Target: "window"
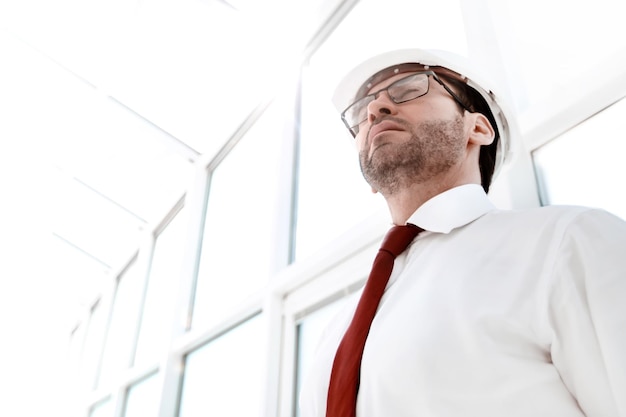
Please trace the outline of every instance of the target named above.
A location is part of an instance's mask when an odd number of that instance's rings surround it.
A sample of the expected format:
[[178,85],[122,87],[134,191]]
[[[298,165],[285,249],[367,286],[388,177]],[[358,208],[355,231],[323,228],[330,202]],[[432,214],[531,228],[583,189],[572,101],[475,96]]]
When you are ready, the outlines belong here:
[[136,335],[138,315],[140,304],[143,280],[140,271],[135,262],[120,276],[115,294],[113,308],[103,356],[98,387],[103,388],[121,375],[130,365],[132,350]]
[[192,327],[213,325],[233,312],[233,308],[267,285],[270,274],[287,264],[289,213],[291,195],[278,195],[284,178],[290,185],[291,175],[283,172],[291,168],[291,147],[289,142],[285,143],[283,113],[286,109],[273,104],[254,126],[221,163],[214,172],[211,178],[199,270],[194,305]]
[[347,298],[343,298],[325,306],[306,316],[297,326],[297,344],[298,348],[297,355],[297,372],[295,388],[296,417],[299,416],[299,409],[297,406],[298,396],[301,386],[303,377],[305,377],[314,357],[315,349],[325,328],[332,319],[346,303]]
[[157,416],[160,403],[159,381],[158,374],[153,374],[131,386],[128,391],[125,408],[124,417],[136,417]]
[[104,335],[106,320],[106,308],[101,305],[101,301],[98,301],[91,309],[89,319],[87,326],[82,358],[81,369],[81,384],[78,386],[84,386],[86,390],[94,389],[97,376],[96,374],[102,351],[102,343],[104,339]]
[[146,296],[134,363],[150,363],[159,359],[159,354],[163,352],[171,336],[174,316],[174,310],[178,297],[178,290],[183,252],[186,248],[185,241],[187,229],[186,212],[183,208],[159,235],[156,241],[148,280]]
[[626,27],[623,23],[623,10],[624,4],[622,0],[599,0],[593,4],[593,11],[585,2],[573,2],[566,0],[533,0],[522,2],[511,0],[499,2],[497,9],[505,9],[499,19],[508,25],[504,31],[507,53],[514,51],[514,55],[507,55],[508,70],[513,72],[516,81],[508,86],[514,90],[519,111],[530,110],[551,116],[554,108],[566,104],[574,97],[583,97],[597,88],[597,83],[611,74],[619,74],[624,68],[624,48],[626,44]]
[[263,317],[259,315],[243,323],[221,336],[187,355],[180,404],[179,417],[197,417],[212,416],[235,417],[243,416],[250,417],[260,417],[264,415],[263,408],[264,402],[266,352],[265,348],[267,341]]
[[112,404],[110,399],[106,399],[94,405],[90,410],[89,417],[113,417],[113,409]]
[[626,168],[622,159],[626,152],[626,136],[623,129],[623,121],[626,116],[626,99],[622,99],[606,109],[533,152],[533,158],[541,192],[542,204],[568,204],[600,207],[626,219],[626,204],[620,191],[623,187],[623,180],[626,176]]

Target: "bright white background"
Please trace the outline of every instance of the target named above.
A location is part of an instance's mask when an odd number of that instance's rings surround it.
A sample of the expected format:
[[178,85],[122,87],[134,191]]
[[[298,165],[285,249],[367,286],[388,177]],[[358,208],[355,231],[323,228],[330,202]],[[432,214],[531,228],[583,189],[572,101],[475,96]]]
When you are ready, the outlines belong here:
[[[313,27],[290,27],[293,39],[273,30],[274,9],[293,17],[309,12],[287,1],[262,2],[264,7],[238,2],[246,13],[239,13],[217,1],[113,1],[109,2],[3,0],[0,4],[0,252],[0,387],[3,415],[22,416],[46,415],[64,401],[64,385],[70,373],[64,361],[68,351],[69,334],[80,311],[91,302],[116,266],[134,250],[143,230],[159,219],[184,191],[191,174],[191,161],[216,152],[264,90],[259,83],[246,84],[246,99],[227,88],[230,83],[208,82],[207,71],[218,80],[251,72],[242,57],[255,62],[275,62],[276,66],[254,65],[256,79],[272,79],[271,69],[291,66],[288,50],[298,37],[308,37]],[[503,42],[519,54],[507,70],[520,81],[510,88],[518,95],[515,103],[529,150],[543,145],[545,130],[581,115],[567,105],[587,98],[590,88],[623,76],[626,57],[625,4],[624,0],[575,1],[557,0],[475,2],[492,5],[494,13],[504,7],[512,23]],[[600,123],[583,132],[582,137],[624,135],[621,125]],[[582,164],[550,171],[550,184],[559,184],[558,174],[573,175]],[[277,46],[273,54],[261,56],[255,41]],[[564,153],[556,146],[537,154],[544,158],[556,158]],[[109,99],[111,94],[143,115],[139,123],[131,111]],[[208,39],[214,40],[212,54],[196,54]],[[570,161],[588,157],[584,143],[576,157],[568,147]],[[204,123],[206,114],[219,114],[221,123]],[[610,145],[607,152],[617,158],[625,152]],[[554,202],[572,202],[568,195],[556,194]],[[607,184],[595,184],[601,195],[611,190]],[[151,132],[149,144],[134,132]],[[83,185],[95,185],[106,200]],[[265,39],[251,39],[250,33],[265,33]],[[80,251],[57,236],[76,242]],[[241,114],[223,110],[237,106]],[[319,2],[319,10],[333,2]],[[585,117],[592,115],[593,99]],[[455,12],[450,21],[461,20]]]

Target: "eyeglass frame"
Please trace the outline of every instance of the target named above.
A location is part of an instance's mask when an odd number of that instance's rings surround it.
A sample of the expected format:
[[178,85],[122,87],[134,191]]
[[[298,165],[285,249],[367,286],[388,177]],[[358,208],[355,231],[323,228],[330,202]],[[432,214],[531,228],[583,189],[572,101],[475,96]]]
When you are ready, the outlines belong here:
[[[345,117],[347,111],[353,107],[358,103],[369,98],[373,99],[365,105],[365,107],[378,98],[379,94],[387,90],[398,83],[410,77],[421,74],[425,74],[432,77],[436,82],[442,86],[463,109],[472,112],[472,110],[445,84],[443,82],[435,72],[431,70],[426,70],[422,71],[417,71],[410,74],[395,81],[386,87],[364,96],[355,101],[347,107],[341,114],[342,121],[354,138],[359,132],[359,130],[355,131],[356,126],[357,127],[367,119],[367,116],[362,120],[352,126],[349,125]],[[429,82],[425,93],[413,98],[407,100],[399,101],[398,102],[388,93],[389,97],[394,104],[402,104],[417,99],[426,95],[430,90],[430,84]]]

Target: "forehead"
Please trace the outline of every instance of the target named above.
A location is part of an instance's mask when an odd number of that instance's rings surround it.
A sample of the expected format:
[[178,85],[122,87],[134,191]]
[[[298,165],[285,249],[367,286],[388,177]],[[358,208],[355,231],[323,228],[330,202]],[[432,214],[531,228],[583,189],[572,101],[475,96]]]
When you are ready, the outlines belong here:
[[427,70],[431,70],[441,77],[448,78],[453,78],[463,82],[467,82],[465,78],[459,74],[445,67],[424,65],[416,63],[403,63],[386,68],[374,74],[362,84],[355,96],[356,100],[366,95],[387,80],[402,78],[397,75],[408,73]]
[[[363,95],[374,94],[374,93],[387,88],[396,82],[405,78],[419,73],[423,73],[423,71],[412,71],[408,72],[399,72],[388,77],[374,84],[367,84],[371,86],[365,91]],[[430,80],[427,79],[427,82],[430,83]]]

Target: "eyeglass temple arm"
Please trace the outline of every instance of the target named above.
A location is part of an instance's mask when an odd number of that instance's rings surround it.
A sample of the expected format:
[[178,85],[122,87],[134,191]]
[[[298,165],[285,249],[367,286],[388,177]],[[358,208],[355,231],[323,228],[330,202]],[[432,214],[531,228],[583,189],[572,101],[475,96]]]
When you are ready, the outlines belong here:
[[461,106],[461,107],[469,112],[472,112],[472,110],[462,102],[460,98],[445,84],[444,84],[442,80],[440,80],[438,76],[434,75],[433,74],[433,78],[451,95]]

